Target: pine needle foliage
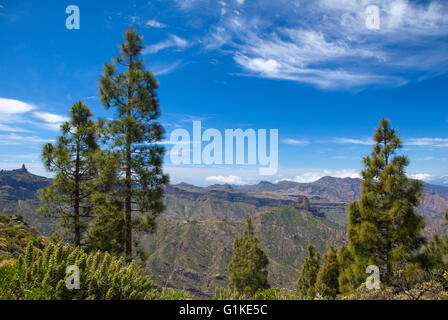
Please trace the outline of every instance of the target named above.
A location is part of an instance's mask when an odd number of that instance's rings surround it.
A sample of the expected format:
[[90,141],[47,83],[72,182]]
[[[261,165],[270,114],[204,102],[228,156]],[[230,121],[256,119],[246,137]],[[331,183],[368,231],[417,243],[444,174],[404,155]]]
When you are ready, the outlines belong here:
[[259,240],[254,234],[254,230],[252,224],[252,219],[248,218],[246,221],[246,227],[243,236],[235,239],[233,245],[233,258],[228,267],[230,278],[228,289],[235,291],[239,294],[249,297],[253,296],[258,290],[268,289],[269,285],[267,280],[268,272],[266,269],[269,263],[267,255],[259,247]]
[[[163,187],[169,180],[168,175],[164,174],[162,166],[165,150],[163,146],[158,143],[163,139],[164,128],[157,120],[161,114],[157,90],[160,86],[153,73],[145,69],[145,65],[142,57],[143,43],[143,37],[132,27],[124,33],[124,42],[120,47],[120,54],[110,63],[104,65],[104,71],[100,81],[100,87],[99,94],[102,102],[106,109],[112,109],[116,113],[115,118],[106,123],[104,137],[109,151],[119,165],[119,170],[115,184],[119,186],[117,196],[123,203],[124,248],[127,262],[132,260],[134,240],[132,236],[134,230],[142,232],[153,232],[156,226],[156,219],[164,209],[163,199]],[[118,221],[109,218],[109,222]]]
[[315,286],[320,266],[320,253],[315,251],[314,245],[309,245],[307,249],[308,255],[303,264],[297,284],[300,298],[303,299],[314,299],[316,294],[316,290]]
[[80,101],[73,105],[70,111],[70,119],[61,126],[62,135],[58,138],[57,142],[44,145],[42,152],[42,159],[47,170],[56,173],[53,184],[39,191],[39,195],[43,206],[38,210],[48,217],[58,218],[62,227],[74,246],[80,246],[82,242],[82,237],[88,227],[87,220],[91,218],[95,203],[91,201],[91,196],[95,191],[93,183],[96,178],[97,170],[93,164],[94,154],[98,151],[96,125],[91,118],[92,114],[87,105]]
[[[409,163],[408,157],[397,154],[402,145],[401,139],[397,135],[395,129],[391,128],[389,120],[384,118],[380,121],[373,138],[374,144],[371,154],[363,159],[364,168],[361,174],[362,182],[360,200],[350,203],[348,207],[348,228],[349,252],[353,261],[341,278],[341,285],[345,291],[357,288],[367,277],[365,270],[368,265],[377,265],[380,269],[381,282],[385,285],[392,285],[393,279],[393,271],[398,268],[405,268],[410,264],[416,265],[420,251],[425,242],[422,232],[424,225],[424,219],[415,212],[423,196],[423,183],[418,180],[412,180],[406,174],[406,167]],[[352,286],[347,285],[348,280],[353,282]]]

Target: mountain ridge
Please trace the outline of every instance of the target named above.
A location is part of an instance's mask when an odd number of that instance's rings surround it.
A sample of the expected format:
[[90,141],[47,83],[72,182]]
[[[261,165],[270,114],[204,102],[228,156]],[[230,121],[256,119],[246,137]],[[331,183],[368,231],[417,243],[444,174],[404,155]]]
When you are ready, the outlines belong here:
[[[170,184],[165,187],[167,197],[183,196],[195,201],[198,197],[204,204],[209,198],[227,200],[233,202],[251,204],[258,208],[265,204],[269,206],[289,204],[294,205],[295,203],[300,207],[310,210],[310,202],[347,203],[359,199],[361,184],[361,178],[341,178],[326,176],[313,182],[305,183],[283,180],[276,183],[265,181],[250,185],[242,185],[216,184],[205,187],[201,187],[186,183]],[[24,200],[38,200],[36,191],[51,184],[52,179],[32,174],[23,165],[20,169],[0,171],[0,210],[1,203]],[[424,196],[419,211],[422,215],[440,219],[448,206],[448,187],[424,183]]]

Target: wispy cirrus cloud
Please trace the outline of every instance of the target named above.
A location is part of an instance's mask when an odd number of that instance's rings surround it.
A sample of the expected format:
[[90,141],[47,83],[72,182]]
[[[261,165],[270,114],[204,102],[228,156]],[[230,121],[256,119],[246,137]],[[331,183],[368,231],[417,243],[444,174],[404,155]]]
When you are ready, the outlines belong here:
[[448,138],[412,138],[405,141],[405,145],[416,146],[420,146],[441,147],[448,147]]
[[47,112],[33,112],[33,116],[38,119],[43,121],[44,122],[40,125],[49,130],[55,131],[59,131],[60,129],[61,124],[69,120],[67,117]]
[[142,54],[146,55],[147,54],[154,54],[160,51],[170,48],[174,48],[180,50],[181,50],[189,46],[190,44],[188,41],[182,38],[175,35],[169,35],[171,36],[167,39],[161,42],[151,45],[147,47],[143,50]]
[[379,0],[374,3],[380,8],[380,30],[369,30],[366,26],[366,7],[372,3],[366,0],[326,0],[303,2],[289,0],[245,2],[243,7],[238,1],[218,1],[197,0],[189,2],[181,8],[197,14],[213,11],[218,18],[217,22],[208,27],[208,32],[201,42],[206,49],[217,50],[232,56],[237,65],[244,71],[241,75],[308,83],[323,89],[343,89],[370,85],[391,86],[400,86],[412,81],[416,81],[448,72],[448,57],[444,54],[448,49],[448,2],[433,0],[422,3],[405,0]]
[[294,139],[288,138],[290,139],[286,139],[282,140],[283,143],[292,145],[303,146],[308,145],[311,143],[307,140],[302,140]]
[[33,112],[33,115],[37,118],[42,120],[48,123],[59,124],[63,122],[68,121],[68,118],[60,115],[47,112]]
[[166,28],[167,26],[167,25],[156,20],[151,19],[151,20],[146,21],[145,23],[145,27],[162,28]]
[[364,139],[353,138],[335,137],[330,140],[330,142],[341,144],[345,144],[364,145],[373,145],[374,143],[372,139],[370,138],[362,138]]
[[[403,145],[408,146],[436,147],[443,148],[448,147],[448,138],[408,138],[404,140]],[[330,138],[329,142],[341,144],[366,145],[373,145],[374,143],[373,138],[353,138],[339,137],[335,137],[331,139]]]
[[152,69],[153,73],[157,76],[166,75],[171,73],[176,70],[180,68],[185,64],[180,61],[176,61],[172,63],[156,63],[152,65]]
[[12,126],[0,123],[0,132],[30,132],[30,130],[20,127],[16,126]]
[[0,144],[9,145],[21,145],[31,143],[42,143],[51,142],[54,140],[46,139],[42,138],[38,136],[26,136],[18,135],[14,133],[9,133],[11,134],[4,135],[0,135]]

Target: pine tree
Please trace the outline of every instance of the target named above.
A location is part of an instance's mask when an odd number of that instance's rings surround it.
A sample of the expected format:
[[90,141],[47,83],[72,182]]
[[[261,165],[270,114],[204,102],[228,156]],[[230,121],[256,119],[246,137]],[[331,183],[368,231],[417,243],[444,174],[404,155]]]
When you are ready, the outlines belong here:
[[[448,260],[446,259],[448,254],[448,234],[441,235],[436,233],[428,244],[426,245],[420,258],[420,263],[426,270],[441,269],[448,269]],[[448,209],[447,209],[443,218],[448,221]]]
[[318,252],[316,253],[313,245],[309,245],[307,248],[308,255],[303,264],[301,269],[299,278],[297,284],[300,298],[305,299],[314,299],[316,295],[316,290],[315,286],[320,266],[320,253]]
[[91,218],[94,205],[89,198],[94,191],[92,184],[95,179],[97,172],[93,163],[94,154],[98,149],[95,124],[91,119],[92,113],[85,104],[80,101],[71,107],[70,120],[61,126],[62,135],[55,144],[48,143],[43,147],[42,156],[46,169],[56,174],[52,185],[41,190],[40,197],[43,204],[39,210],[49,217],[61,218],[61,224],[72,238],[72,243],[76,246],[80,246],[83,234],[87,227],[86,219]]
[[339,277],[339,264],[337,258],[337,251],[331,246],[327,252],[323,256],[324,262],[320,268],[317,275],[315,287],[317,293],[319,293],[322,297],[334,299],[339,292],[339,285],[338,281]]
[[[162,165],[165,148],[156,142],[161,141],[164,131],[162,126],[156,121],[160,114],[159,101],[156,90],[160,87],[152,72],[144,70],[144,63],[141,58],[141,53],[143,48],[142,41],[143,37],[137,34],[132,26],[124,35],[125,40],[121,47],[119,56],[111,64],[105,64],[103,75],[100,80],[100,94],[102,102],[107,109],[115,108],[117,119],[110,121],[108,125],[108,139],[107,144],[114,156],[120,164],[116,183],[121,191],[120,196],[124,204],[124,216],[125,254],[128,261],[132,260],[133,252],[132,230],[147,232],[154,231],[157,217],[165,208],[162,201],[163,193],[163,185],[168,182],[168,176],[163,173]],[[133,217],[132,212],[139,212],[138,216]]]
[[117,255],[123,254],[124,250],[124,226],[123,203],[120,198],[120,190],[116,185],[116,179],[119,173],[119,167],[120,163],[115,160],[116,159],[106,152],[96,153],[95,163],[101,164],[101,166],[98,165],[98,175],[94,185],[95,191],[91,198],[95,205],[93,212],[95,219],[90,225],[89,230],[89,235],[86,241],[88,245],[87,249],[93,251],[98,250]]
[[348,231],[349,249],[353,262],[350,266],[351,271],[345,271],[345,274],[352,274],[355,278],[350,280],[354,286],[361,284],[367,277],[365,270],[368,265],[375,265],[379,267],[381,282],[387,285],[392,284],[393,268],[405,268],[408,263],[415,263],[420,249],[425,242],[421,233],[424,226],[424,219],[416,213],[415,208],[419,206],[422,193],[423,185],[421,181],[409,179],[406,175],[405,168],[409,163],[408,157],[395,154],[402,146],[401,141],[394,129],[390,128],[389,120],[382,118],[374,136],[375,144],[371,154],[363,159],[364,169],[361,173],[362,181],[360,200],[350,203],[348,207],[349,216],[348,223]]
[[348,246],[343,246],[338,249],[337,254],[337,259],[339,267],[339,276],[338,280],[339,286],[339,291],[346,294],[352,292],[355,287],[356,289],[359,285],[359,281],[363,281],[358,279],[358,275],[366,270],[360,269],[358,265],[354,263],[355,261],[352,253]]
[[244,231],[243,236],[235,239],[233,245],[233,258],[228,267],[230,275],[229,289],[250,297],[254,295],[259,290],[269,289],[269,285],[267,280],[268,274],[267,267],[269,262],[267,256],[259,247],[259,240],[254,234],[252,223],[252,219],[248,218],[246,221],[246,227]]

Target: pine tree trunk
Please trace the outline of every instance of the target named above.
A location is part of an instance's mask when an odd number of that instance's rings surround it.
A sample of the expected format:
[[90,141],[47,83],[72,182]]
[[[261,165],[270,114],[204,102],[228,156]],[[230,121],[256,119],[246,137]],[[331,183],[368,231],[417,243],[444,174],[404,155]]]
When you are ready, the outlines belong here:
[[80,188],[79,184],[80,164],[80,145],[79,136],[77,139],[76,161],[75,176],[75,197],[74,202],[75,200],[74,207],[74,245],[76,246],[80,246],[81,239],[80,222]]
[[126,150],[126,184],[125,189],[126,187],[125,208],[125,250],[126,258],[127,262],[131,262],[132,258],[132,232],[131,201],[132,184],[131,179],[131,165],[130,142],[130,136],[129,131],[127,135]]
[[[128,126],[126,136],[126,179],[125,186],[126,190],[125,205],[125,253],[127,262],[131,262],[132,260],[132,210],[131,206],[132,192],[131,162],[131,129]],[[131,115],[131,103],[130,101],[132,97],[131,87],[130,80],[128,80],[128,105],[127,116],[130,117]],[[133,63],[132,56],[130,58],[129,69],[133,69],[132,68]]]

